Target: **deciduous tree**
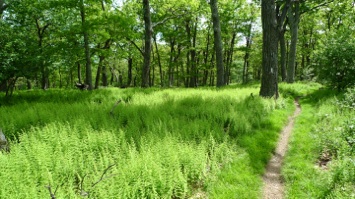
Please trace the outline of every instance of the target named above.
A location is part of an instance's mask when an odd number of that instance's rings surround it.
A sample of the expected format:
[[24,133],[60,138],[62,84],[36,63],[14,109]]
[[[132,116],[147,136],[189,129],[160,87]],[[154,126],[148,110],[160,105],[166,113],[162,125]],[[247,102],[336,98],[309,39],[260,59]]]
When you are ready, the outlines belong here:
[[210,5],[211,9],[213,26],[214,40],[214,44],[216,56],[217,70],[217,87],[220,87],[225,85],[224,76],[223,54],[223,47],[222,43],[221,32],[220,21],[218,11],[218,1],[216,0],[210,0]]
[[273,97],[278,98],[278,32],[278,28],[277,24],[275,7],[276,7],[274,0],[262,0],[262,6],[261,11],[263,35],[262,60],[262,78],[260,91],[260,95],[264,97]]

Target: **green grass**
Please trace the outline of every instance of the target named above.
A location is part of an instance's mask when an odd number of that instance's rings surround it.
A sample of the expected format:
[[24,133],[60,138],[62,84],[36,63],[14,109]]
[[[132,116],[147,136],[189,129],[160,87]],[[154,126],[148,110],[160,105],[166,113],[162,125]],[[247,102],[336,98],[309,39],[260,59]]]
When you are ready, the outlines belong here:
[[[286,184],[286,198],[355,198],[355,157],[351,147],[345,140],[344,134],[347,128],[350,130],[348,136],[355,138],[354,133],[349,127],[354,124],[354,110],[347,108],[341,108],[343,94],[332,91],[325,88],[326,89],[315,90],[301,99],[302,113],[298,118],[297,117],[289,149],[285,160],[285,164],[282,171]],[[324,167],[319,166],[319,162],[326,153],[332,160]]]
[[[212,198],[260,198],[262,181],[260,177],[275,145],[280,130],[294,109],[291,98],[282,98],[276,102],[272,99],[263,99],[256,96],[258,89],[255,85],[248,87],[231,87],[218,90],[213,88],[191,89],[104,89],[91,92],[68,90],[27,91],[16,93],[11,101],[4,101],[0,109],[0,125],[7,137],[11,138],[11,154],[0,153],[0,179],[10,179],[5,181],[0,181],[0,198],[50,198],[46,185],[50,185],[54,192],[57,186],[56,198],[82,198],[81,194],[87,193],[94,198],[188,198],[203,195]],[[122,102],[113,107],[118,99]]]

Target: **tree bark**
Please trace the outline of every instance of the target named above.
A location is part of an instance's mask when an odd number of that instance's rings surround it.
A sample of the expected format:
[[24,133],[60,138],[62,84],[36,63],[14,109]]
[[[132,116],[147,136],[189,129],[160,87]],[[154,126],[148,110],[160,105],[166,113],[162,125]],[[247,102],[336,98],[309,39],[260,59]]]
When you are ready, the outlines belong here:
[[[149,81],[149,87],[150,87],[154,86],[155,80],[155,69],[154,65],[151,67],[150,68],[151,71],[148,73],[150,74]],[[155,56],[154,58],[155,53],[154,55],[154,50],[153,45],[151,50],[152,50],[151,54],[152,52],[151,56],[152,54],[152,61],[154,64]]]
[[210,67],[209,66],[208,62],[210,46],[210,25],[207,30],[208,31],[207,34],[206,48],[203,54],[204,56],[204,72],[202,84],[204,86],[208,85],[207,84],[207,83],[209,72]]
[[149,75],[150,71],[151,51],[152,28],[150,12],[150,9],[149,0],[143,0],[143,10],[144,16],[145,32],[145,36],[144,55],[144,60],[142,70],[142,82],[141,87],[145,88],[148,87],[149,87]]
[[156,51],[158,64],[159,68],[160,79],[160,83],[161,87],[164,87],[164,78],[162,68],[161,62],[161,58],[160,56],[158,47],[156,39],[156,35],[154,35],[154,42]]
[[288,14],[289,19],[291,35],[291,40],[290,49],[289,53],[288,66],[287,83],[292,83],[294,82],[295,74],[296,52],[297,48],[298,32],[298,27],[300,15],[299,6],[299,1],[292,1],[291,5],[291,9],[289,9],[289,16]]
[[134,58],[130,57],[128,59],[128,76],[127,83],[126,87],[129,87],[131,85],[132,79],[132,73],[133,63],[133,59]]
[[176,63],[172,61],[174,61],[175,47],[175,38],[170,38],[170,55],[168,69],[169,87],[172,87],[173,85],[173,81],[174,77],[173,74],[174,66]]
[[243,74],[243,84],[249,83],[248,82],[248,77],[249,65],[249,61],[251,45],[251,34],[252,26],[252,22],[250,22],[248,29],[248,31],[246,41],[246,51],[244,57]]
[[275,6],[275,0],[262,0],[262,22],[263,36],[262,59],[262,78],[260,92],[260,96],[265,97],[273,97],[278,98],[278,80],[277,82],[278,74],[278,30],[276,17]]
[[280,54],[281,69],[281,73],[282,81],[286,81],[287,75],[286,60],[287,62],[286,49],[285,34],[284,30],[283,32],[281,32],[279,37],[280,41],[280,50],[281,56]]
[[42,78],[41,79],[41,83],[42,89],[47,89],[49,86],[49,73],[47,68],[45,65],[44,57],[43,52],[43,40],[45,31],[49,26],[50,25],[49,23],[45,25],[42,28],[40,25],[39,19],[35,19],[37,31],[38,41],[38,46],[40,54],[39,67],[41,71],[42,75],[41,73]]
[[87,27],[86,19],[85,6],[83,0],[81,0],[80,3],[80,12],[82,23],[82,31],[84,39],[85,56],[86,64],[86,76],[85,82],[88,86],[88,89],[91,90],[93,89],[92,80],[92,76],[91,59],[89,43],[89,37]]
[[191,67],[190,72],[191,76],[190,81],[190,87],[195,87],[199,86],[197,84],[198,76],[197,78],[198,73],[197,68],[196,51],[196,47],[197,33],[197,26],[198,17],[196,17],[195,20],[193,27],[192,38],[192,49],[190,50],[191,56]]
[[77,63],[77,69],[78,77],[78,81],[81,85],[82,84],[81,71],[81,65],[79,61]]
[[[100,82],[100,78],[103,71],[103,63],[106,57],[104,55],[100,55],[99,58],[99,62],[96,76],[95,83],[95,89],[98,89]],[[109,49],[111,45],[111,41],[112,41],[111,39],[107,39],[105,42],[104,46],[100,49],[104,50],[108,50]],[[98,44],[98,48],[100,48],[100,44]],[[105,7],[102,5],[103,9]],[[103,4],[103,2],[101,3]]]
[[230,81],[231,71],[231,67],[233,62],[234,48],[236,36],[237,35],[236,32],[233,32],[232,37],[229,48],[230,49],[226,50],[227,54],[227,58],[225,66],[225,73],[224,77],[225,83],[226,85],[230,85],[228,84],[232,81]]
[[221,35],[220,21],[219,18],[217,0],[211,0],[210,3],[211,10],[212,16],[213,27],[214,35],[214,43],[216,56],[217,70],[217,87],[220,87],[225,85],[224,76],[225,70],[224,72],[223,59],[223,51]]
[[103,62],[105,58],[104,56],[99,56],[99,62],[96,76],[95,83],[95,89],[98,89],[99,87],[100,81],[100,77],[102,72],[102,68]]
[[291,0],[287,0],[285,1],[279,1],[279,3],[276,8],[277,16],[277,21],[279,32],[279,37],[280,49],[281,75],[282,81],[286,81],[287,75],[287,57],[286,53],[287,53],[286,47],[285,36],[286,28],[288,21],[287,17],[287,13],[289,9],[291,2]]
[[216,53],[212,53],[211,59],[210,61],[211,65],[210,63],[211,67],[210,74],[210,86],[214,86],[215,74],[212,66],[214,66],[215,54]]
[[108,79],[107,68],[105,64],[102,66],[102,83],[104,87],[107,87],[108,85]]
[[190,52],[187,52],[186,57],[186,72],[184,72],[184,68],[182,66],[182,74],[184,77],[184,81],[185,87],[189,87],[189,83],[190,77],[189,79],[190,71]]
[[196,46],[197,26],[196,21],[194,25],[193,24],[193,29],[191,32],[191,20],[187,20],[185,26],[186,29],[188,46],[189,50],[187,54],[187,62],[186,73],[188,76],[188,78],[186,78],[185,83],[186,87],[196,87],[197,85],[197,80],[196,61],[196,52],[195,48]]

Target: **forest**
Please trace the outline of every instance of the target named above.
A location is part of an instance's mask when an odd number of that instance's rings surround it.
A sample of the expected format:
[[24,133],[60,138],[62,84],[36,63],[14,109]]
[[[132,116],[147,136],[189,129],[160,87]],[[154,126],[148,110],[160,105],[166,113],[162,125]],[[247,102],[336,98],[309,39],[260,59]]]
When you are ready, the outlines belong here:
[[[276,155],[281,157],[281,167],[278,172],[282,198],[355,198],[355,32],[355,1],[349,0],[146,0],[0,0],[0,198],[174,198],[226,198],[268,198],[263,191],[269,163]],[[277,150],[282,132],[292,122],[286,155],[279,155]]]

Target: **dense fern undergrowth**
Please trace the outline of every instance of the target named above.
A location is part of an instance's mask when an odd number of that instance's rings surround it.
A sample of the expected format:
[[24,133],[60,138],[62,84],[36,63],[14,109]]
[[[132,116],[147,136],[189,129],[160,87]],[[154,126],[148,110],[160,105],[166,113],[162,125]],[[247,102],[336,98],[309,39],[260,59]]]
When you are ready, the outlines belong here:
[[259,86],[229,87],[218,90],[213,88],[191,89],[119,89],[115,88],[98,90],[91,92],[72,90],[23,91],[15,93],[12,99],[7,101],[3,99],[0,108],[0,126],[11,143],[11,153],[0,153],[0,198],[51,198],[50,192],[58,198],[81,198],[85,197],[96,198],[260,198],[262,182],[260,177],[275,145],[280,130],[294,109],[291,98],[263,99],[257,96]]

